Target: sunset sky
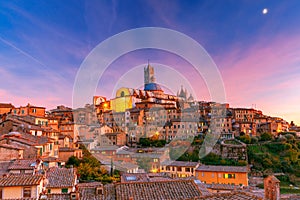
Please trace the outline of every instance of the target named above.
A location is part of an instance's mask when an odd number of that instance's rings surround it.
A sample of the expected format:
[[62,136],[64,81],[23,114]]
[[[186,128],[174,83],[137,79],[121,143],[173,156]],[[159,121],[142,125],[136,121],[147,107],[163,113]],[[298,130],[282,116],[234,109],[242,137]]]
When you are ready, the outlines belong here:
[[[282,117],[288,121],[293,121],[300,125],[300,1],[296,0],[249,1],[223,0],[190,1],[156,0],[143,1],[73,0],[68,1],[54,0],[43,1],[35,0],[2,0],[0,4],[0,102],[9,102],[17,106],[24,105],[28,103],[46,107],[50,109],[62,104],[72,107],[72,95],[74,82],[78,71],[83,61],[95,47],[108,38],[126,30],[143,27],[162,27],[178,31],[192,38],[202,45],[214,61],[221,73],[226,94],[226,101],[233,107],[256,107],[268,115]],[[155,49],[145,49],[132,52],[122,56],[113,62],[100,79],[96,95],[113,97],[115,89],[120,86],[131,87],[143,87],[143,67],[149,61],[155,67],[157,82],[162,84],[169,93],[176,93],[182,85],[195,95],[198,100],[211,100],[205,84],[189,63],[178,55]],[[170,70],[185,78],[185,82],[172,78]],[[165,85],[164,80],[173,79],[172,85]],[[268,12],[262,12],[266,8]]]

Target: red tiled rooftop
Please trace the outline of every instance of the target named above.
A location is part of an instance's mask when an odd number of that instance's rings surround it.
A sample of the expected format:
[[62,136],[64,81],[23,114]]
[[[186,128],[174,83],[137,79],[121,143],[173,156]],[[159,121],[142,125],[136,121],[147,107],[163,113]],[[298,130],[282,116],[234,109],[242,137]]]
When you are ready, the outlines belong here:
[[136,200],[149,199],[153,200],[170,199],[168,200],[175,199],[193,199],[197,197],[201,196],[201,193],[197,186],[192,179],[185,181],[175,181],[153,182],[146,182],[124,183],[118,184],[115,186],[116,190],[116,200],[127,200],[132,199]]
[[8,149],[23,150],[25,149],[15,144],[0,144],[0,147]]
[[202,197],[195,198],[195,200],[263,200],[263,198],[256,196],[252,194],[241,191],[233,191],[235,192],[225,193],[218,193]]
[[195,167],[200,163],[196,162],[182,161],[171,161],[167,162],[164,162],[160,164],[163,166],[173,166],[188,167]]
[[34,169],[36,165],[36,160],[34,159],[19,159],[17,160],[16,160],[10,165],[8,169],[10,170],[14,170],[29,169]]
[[247,167],[237,166],[220,166],[206,165],[202,165],[200,166],[195,170],[198,171],[205,171],[222,172],[246,172],[244,173],[248,172],[248,168]]
[[0,108],[16,108],[10,103],[0,103]]
[[28,186],[37,185],[42,181],[43,177],[43,175],[36,174],[34,175],[11,175],[4,177],[0,177],[0,187],[18,186]]
[[51,167],[46,173],[46,177],[48,180],[48,184],[45,186],[48,188],[56,188],[69,187],[73,187],[75,184],[75,176],[74,169],[72,168],[65,168]]

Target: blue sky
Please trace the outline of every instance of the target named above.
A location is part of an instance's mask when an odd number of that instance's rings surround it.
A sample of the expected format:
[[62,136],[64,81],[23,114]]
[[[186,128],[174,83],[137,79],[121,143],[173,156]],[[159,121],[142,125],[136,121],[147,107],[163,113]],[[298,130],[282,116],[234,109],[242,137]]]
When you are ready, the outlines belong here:
[[[163,0],[155,1],[132,1],[73,0],[67,1],[56,0],[40,1],[36,0],[16,1],[0,1],[0,102],[11,102],[17,106],[29,103],[45,106],[49,109],[61,104],[72,106],[72,89],[77,72],[87,55],[100,43],[111,36],[130,29],[144,27],[162,27],[172,29],[184,33],[201,44],[214,60],[219,69],[223,79],[228,102],[233,106],[240,107],[249,107],[255,104],[258,109],[262,109],[266,114],[283,117],[289,121],[294,120],[300,124],[300,83],[299,79],[300,71],[300,28],[299,24],[300,14],[300,2],[296,0],[284,1],[215,1],[211,0],[201,1],[169,1]],[[194,81],[192,67],[182,59],[170,53],[154,50],[144,50],[130,53],[121,57],[110,66],[101,80],[95,95],[113,96],[112,91],[120,77],[134,66],[146,64],[148,59],[153,63],[161,63],[172,67],[189,79]],[[198,78],[199,82],[193,86],[199,99],[210,100],[205,84]],[[134,87],[137,83],[128,79],[125,86]],[[268,14],[261,14],[264,8],[268,8]],[[180,89],[181,83],[172,87]],[[136,80],[143,82],[142,75]]]

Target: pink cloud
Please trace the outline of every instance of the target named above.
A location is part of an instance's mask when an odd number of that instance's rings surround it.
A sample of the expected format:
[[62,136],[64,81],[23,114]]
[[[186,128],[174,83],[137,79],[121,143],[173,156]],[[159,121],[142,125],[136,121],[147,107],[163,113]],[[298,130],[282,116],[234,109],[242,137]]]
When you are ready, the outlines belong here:
[[[279,114],[289,120],[293,120],[300,123],[300,108],[299,104],[300,96],[299,92],[300,88],[300,83],[299,76],[300,72],[299,68],[300,60],[300,37],[297,35],[288,37],[278,36],[272,40],[260,38],[256,44],[254,44],[248,48],[242,48],[241,44],[235,46],[230,53],[223,55],[223,59],[217,59],[221,66],[220,68],[224,80],[228,101],[231,105],[248,107],[254,104],[261,105],[258,107],[267,113],[271,113],[274,115]],[[299,114],[294,113],[295,109],[299,111]]]

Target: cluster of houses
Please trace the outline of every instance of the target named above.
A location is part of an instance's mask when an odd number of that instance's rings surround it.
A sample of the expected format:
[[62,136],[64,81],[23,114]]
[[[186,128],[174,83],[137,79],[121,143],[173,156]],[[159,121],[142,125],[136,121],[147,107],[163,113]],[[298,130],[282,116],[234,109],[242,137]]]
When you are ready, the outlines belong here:
[[[258,192],[253,195],[253,190],[248,184],[248,167],[214,166],[202,165],[198,162],[187,162],[170,160],[168,147],[158,148],[130,148],[124,145],[128,143],[126,139],[122,142],[117,138],[103,138],[115,131],[108,125],[97,124],[97,115],[87,114],[92,113],[92,105],[75,112],[63,106],[59,106],[53,110],[46,112],[45,108],[29,105],[17,108],[10,104],[0,104],[1,121],[0,126],[0,199],[163,199],[263,199],[268,193],[274,200],[279,194],[279,182],[275,177],[271,178],[271,183],[273,189],[268,192]],[[78,147],[85,144],[92,154],[110,169],[116,169],[122,172],[121,182],[104,185],[99,182],[79,182],[76,168],[65,168],[64,166],[69,157],[74,156],[82,159],[82,150]],[[139,162],[149,164],[148,170],[142,170]],[[82,123],[76,124],[74,118],[80,119]]]
[[[141,199],[234,199],[263,199],[263,193],[253,194],[251,188],[247,186],[247,168],[243,167],[205,166],[198,163],[176,161],[163,166],[166,172],[154,173],[122,173],[121,182],[103,185],[101,182],[91,182],[79,183],[77,177],[76,168],[52,167],[45,165],[43,161],[39,159],[18,159],[10,161],[1,162],[0,175],[0,199],[72,199],[76,200],[81,199],[99,199],[112,200],[116,199],[120,200]],[[264,194],[270,195],[271,199],[279,195],[279,181],[274,177],[268,177],[265,184],[270,184],[269,190]]]
[[[73,109],[63,106],[47,111],[45,107],[30,105],[16,107],[9,103],[0,103],[0,199],[118,199],[122,200],[151,199],[279,199],[279,182],[273,175],[265,180],[265,191],[256,192],[248,183],[249,167],[203,165],[198,162],[186,162],[173,160],[170,152],[177,148],[189,146],[193,137],[208,134],[219,133],[220,138],[233,138],[242,134],[253,136],[258,136],[262,133],[267,132],[276,135],[281,132],[290,130],[299,131],[296,126],[292,127],[284,120],[280,118],[267,116],[260,111],[253,108],[230,108],[228,104],[197,101],[182,88],[176,95],[166,94],[159,85],[155,83],[154,68],[149,65],[144,70],[145,84],[144,90],[127,88],[122,88],[117,91],[115,98],[108,100],[104,97],[95,96],[92,106],[88,104],[81,108]],[[121,182],[103,185],[99,182],[79,182],[78,175],[75,168],[65,168],[65,164],[72,155],[79,159],[83,158],[82,146],[86,147],[108,170],[117,170],[121,172]],[[152,146],[143,148],[139,147],[140,138],[150,138],[154,140],[164,140],[168,143],[165,147],[157,148]],[[224,155],[237,156],[238,152],[231,151],[231,146],[221,143]],[[245,147],[241,146],[242,153]]]

